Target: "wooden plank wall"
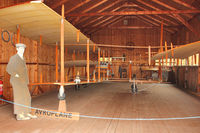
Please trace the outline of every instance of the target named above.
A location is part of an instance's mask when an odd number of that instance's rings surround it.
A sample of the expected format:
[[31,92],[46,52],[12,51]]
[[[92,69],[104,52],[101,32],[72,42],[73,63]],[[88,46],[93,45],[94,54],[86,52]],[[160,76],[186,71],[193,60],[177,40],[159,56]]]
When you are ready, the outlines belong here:
[[24,2],[28,1],[30,0],[0,0],[0,8],[8,6],[10,6]]
[[[173,35],[172,36],[172,40],[173,44],[182,45],[193,42],[198,41],[200,40],[200,36],[199,34],[199,36],[196,35],[184,26],[183,26],[179,28],[178,32]],[[190,25],[200,34],[200,20],[200,15],[195,16],[193,19],[192,18],[189,22]]]
[[[149,29],[125,29],[105,28],[100,30],[96,32],[91,35],[91,39],[96,43],[101,44],[106,44],[119,45],[126,46],[126,44],[131,42],[132,43],[136,46],[159,46],[160,44],[160,28],[158,27],[159,28]],[[147,65],[148,63],[148,49],[136,49],[116,48],[102,48],[102,50],[106,50],[110,52],[112,57],[122,57],[124,53],[126,56],[126,61],[128,61],[132,60],[133,62],[132,70],[137,76],[141,78],[142,76],[140,72],[140,65]],[[128,18],[128,24],[127,26],[139,26],[137,27],[152,26],[136,18]],[[167,42],[169,46],[171,42],[171,37],[170,33],[164,30],[163,47],[164,45],[164,41],[168,41]],[[118,70],[120,63],[114,65],[114,70],[116,79],[118,76]],[[123,24],[123,20],[122,20],[115,24],[110,27],[117,27],[126,26],[126,25]],[[154,52],[158,52],[158,49],[153,49],[150,51]],[[128,71],[128,66],[127,69]]]
[[[198,35],[196,35],[184,26],[180,27],[178,31],[178,32],[173,35],[172,36],[172,40],[173,44],[182,45],[194,42],[200,40],[200,15],[197,15],[189,21],[189,24],[199,33],[199,37]],[[185,71],[186,67],[180,68],[179,68],[182,73],[182,76],[179,74],[178,73],[180,80],[177,84],[181,87],[184,87],[184,81],[187,81],[188,83],[188,88],[193,91],[196,92],[200,92],[200,76],[199,69],[198,67],[190,66],[186,68],[189,70]],[[184,77],[183,78],[184,75],[188,75]],[[176,74],[177,76],[177,72],[176,70]],[[182,78],[181,80],[181,76]],[[186,78],[188,79],[185,79]]]
[[198,82],[199,76],[198,78],[199,73],[199,69],[200,69],[198,66],[192,66],[188,67],[184,66],[185,67],[178,67],[175,69],[176,81],[177,84],[180,88],[187,89],[194,92],[198,92],[198,86],[199,88]]
[[[40,45],[40,43],[23,36],[20,37],[20,42],[26,44],[27,47],[25,51],[24,56],[26,60],[29,78],[30,83],[41,82],[55,82],[55,47],[53,46],[44,44]],[[12,88],[9,81],[10,77],[8,73],[6,71],[6,67],[10,57],[16,54],[16,48],[12,45],[11,41],[7,42],[3,41],[1,36],[0,41],[0,75],[3,76],[4,88],[4,94],[5,98],[11,100],[12,98]],[[15,45],[17,37],[15,33],[9,32],[10,36],[13,35],[13,42]],[[48,86],[43,86],[44,92],[49,91],[54,88]],[[4,39],[8,39],[9,34],[4,33]],[[0,33],[3,33],[1,32],[5,30],[4,29],[0,29]]]

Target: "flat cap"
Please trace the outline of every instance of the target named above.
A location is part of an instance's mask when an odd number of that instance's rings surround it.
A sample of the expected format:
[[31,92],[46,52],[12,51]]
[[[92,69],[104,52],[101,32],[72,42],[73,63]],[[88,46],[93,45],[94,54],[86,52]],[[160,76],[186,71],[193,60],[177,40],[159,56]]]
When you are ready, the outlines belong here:
[[22,43],[17,43],[16,46],[16,48],[22,47],[26,48],[26,45]]

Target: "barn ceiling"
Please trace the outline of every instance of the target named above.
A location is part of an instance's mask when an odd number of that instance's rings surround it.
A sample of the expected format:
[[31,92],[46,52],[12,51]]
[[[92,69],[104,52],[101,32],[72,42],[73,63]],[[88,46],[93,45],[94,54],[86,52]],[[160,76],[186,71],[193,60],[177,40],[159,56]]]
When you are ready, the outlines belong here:
[[[44,3],[60,14],[61,10],[61,5],[64,4],[65,6],[65,16],[67,20],[77,28],[81,30],[84,34],[89,35],[103,28],[107,28],[112,27],[112,25],[129,17],[140,19],[142,21],[148,22],[150,26],[155,27],[159,27],[163,22],[164,29],[170,33],[175,33],[179,27],[184,26],[188,28],[192,32],[196,35],[200,36],[200,33],[196,32],[195,27],[193,27],[188,23],[192,18],[200,13],[200,0],[58,0],[44,0]],[[127,26],[126,29],[137,28],[132,26]]]

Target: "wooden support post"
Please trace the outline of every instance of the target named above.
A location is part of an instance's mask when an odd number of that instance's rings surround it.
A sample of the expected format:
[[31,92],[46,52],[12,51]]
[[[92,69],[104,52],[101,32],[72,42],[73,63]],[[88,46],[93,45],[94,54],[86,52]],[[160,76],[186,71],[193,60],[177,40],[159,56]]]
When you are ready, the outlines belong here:
[[90,64],[89,63],[89,39],[87,39],[87,80],[88,84],[90,81],[89,68]]
[[98,48],[98,82],[100,82],[100,48]]
[[78,43],[80,39],[79,38],[80,30],[77,30],[77,41]]
[[58,82],[58,44],[56,42],[56,82]]
[[[75,69],[75,65],[73,65],[73,69],[72,74],[73,72],[72,76],[73,74],[73,80],[75,80],[76,76]],[[75,61],[76,55],[75,54],[75,50],[73,50],[72,60]]]
[[61,51],[61,83],[63,86],[64,82],[64,5],[62,5],[62,11],[61,26],[61,41],[60,45]]
[[[168,63],[168,56],[166,52],[166,67]],[[165,51],[167,51],[167,42],[165,40]]]
[[[160,38],[160,44],[161,52],[163,52],[163,44],[162,46],[163,40],[163,21],[161,24],[161,31],[160,35],[161,33]],[[159,67],[160,73],[159,76],[161,82],[162,80],[162,71],[161,62],[159,62]],[[163,64],[163,56],[162,58],[162,66]]]
[[95,43],[93,46],[93,51],[95,54]]
[[[84,59],[84,52],[82,52],[81,55],[81,59]],[[80,75],[84,76],[84,67],[82,67],[82,74]]]
[[96,66],[94,67],[93,76],[93,82],[96,82]]
[[199,51],[199,56],[198,65],[200,68],[200,53]]
[[177,58],[177,66],[179,66],[179,58]]
[[40,34],[40,46],[42,46],[42,36]]
[[[68,48],[66,46],[65,51],[66,58],[68,55]],[[69,75],[66,71],[65,81],[68,82],[68,75]],[[68,72],[69,70],[71,68],[68,68]]]
[[130,60],[129,65],[129,81],[131,81],[132,71],[132,62]]
[[[173,48],[173,44],[171,42],[171,49],[172,53],[171,51],[172,55],[172,64],[173,64],[174,58],[174,53]],[[173,66],[174,66],[175,65],[173,65]]]
[[[62,6],[62,11],[61,26],[61,30],[60,28],[61,34],[60,44],[61,58],[61,85],[59,91],[59,95],[60,97],[64,97],[65,98],[64,93],[65,95],[64,90],[64,3]],[[66,112],[66,102],[64,98],[64,100],[61,100],[60,98],[59,103],[58,111],[62,112]]]
[[149,44],[148,51],[149,62],[149,66],[151,66],[151,46]]
[[194,62],[196,66],[197,64],[197,54],[195,54],[194,57]]
[[20,27],[21,26],[17,25],[17,43],[20,43]]
[[105,50],[103,50],[103,61],[105,61]]

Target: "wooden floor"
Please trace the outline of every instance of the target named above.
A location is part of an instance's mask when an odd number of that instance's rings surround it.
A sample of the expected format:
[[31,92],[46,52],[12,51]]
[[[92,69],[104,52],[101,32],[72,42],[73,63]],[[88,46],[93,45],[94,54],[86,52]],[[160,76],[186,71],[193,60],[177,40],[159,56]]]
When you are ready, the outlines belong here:
[[[79,91],[69,88],[67,92],[67,105],[68,111],[76,112],[80,112],[81,115],[86,115],[110,117],[131,118],[158,118],[175,117],[196,116],[200,116],[200,100],[178,89],[170,84],[148,84],[138,85],[139,91],[137,95],[131,94],[130,87],[130,83],[101,83],[99,84],[93,84],[86,88],[83,88]],[[12,113],[12,105],[8,105],[0,107],[0,132],[5,133],[76,133],[200,133],[200,119],[180,120],[156,121],[129,121],[109,120],[105,120],[82,118],[78,121],[73,121],[60,119],[40,118],[34,120],[22,121],[16,121]],[[57,93],[53,92],[33,99],[33,107],[43,108],[51,110],[56,110],[58,106]]]

